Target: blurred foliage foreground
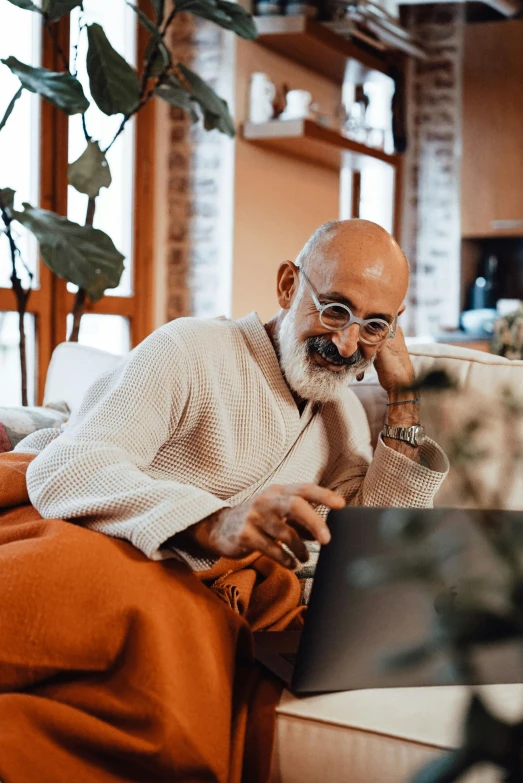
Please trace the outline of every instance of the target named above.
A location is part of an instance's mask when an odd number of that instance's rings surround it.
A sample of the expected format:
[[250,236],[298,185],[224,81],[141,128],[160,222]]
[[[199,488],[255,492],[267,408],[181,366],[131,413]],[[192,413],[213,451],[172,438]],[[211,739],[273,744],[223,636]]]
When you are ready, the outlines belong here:
[[[439,507],[430,516],[417,510],[392,509],[382,515],[380,532],[386,545],[386,554],[358,560],[349,569],[348,578],[364,590],[414,581],[432,608],[429,635],[411,647],[391,651],[378,665],[395,672],[433,664],[434,684],[466,683],[471,690],[462,730],[462,744],[458,749],[434,761],[415,775],[412,783],[448,783],[459,780],[477,765],[490,764],[497,770],[497,780],[507,783],[523,783],[523,708],[520,721],[510,723],[492,711],[477,687],[482,681],[481,661],[487,651],[510,645],[523,651],[523,513],[503,514],[499,510],[516,507],[523,453],[523,404],[509,388],[501,387],[488,395],[466,393],[445,371],[435,371],[419,379],[415,387],[423,392],[423,419],[432,435],[445,448],[452,467],[451,481],[454,498],[461,497],[461,507],[481,509],[481,513]],[[489,568],[478,566],[477,549],[483,550],[483,565],[489,560]],[[430,690],[425,708],[430,711]]]

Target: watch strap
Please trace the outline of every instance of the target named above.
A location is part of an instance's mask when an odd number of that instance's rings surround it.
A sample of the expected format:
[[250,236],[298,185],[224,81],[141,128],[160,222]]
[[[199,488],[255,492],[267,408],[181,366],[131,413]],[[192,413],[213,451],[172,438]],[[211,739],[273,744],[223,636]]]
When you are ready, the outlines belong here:
[[418,424],[407,427],[392,426],[385,424],[382,432],[382,436],[391,438],[405,442],[413,446],[417,446],[415,439],[420,425]]

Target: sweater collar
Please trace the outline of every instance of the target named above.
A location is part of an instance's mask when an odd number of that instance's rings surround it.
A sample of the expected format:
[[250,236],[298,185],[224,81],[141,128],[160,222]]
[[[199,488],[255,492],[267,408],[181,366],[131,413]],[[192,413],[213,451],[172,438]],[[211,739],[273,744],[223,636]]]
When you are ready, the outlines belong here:
[[301,417],[295,400],[286,382],[275,350],[267,332],[257,312],[253,311],[248,315],[235,321],[249,347],[251,353],[260,367],[268,383],[274,392],[284,419],[290,426],[293,435],[297,435],[310,420],[315,404],[308,401]]

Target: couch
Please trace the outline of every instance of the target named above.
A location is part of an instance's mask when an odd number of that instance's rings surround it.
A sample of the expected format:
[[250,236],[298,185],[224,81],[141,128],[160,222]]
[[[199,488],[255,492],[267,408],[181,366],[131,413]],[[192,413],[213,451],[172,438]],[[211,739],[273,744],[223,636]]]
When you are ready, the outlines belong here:
[[[467,697],[466,689],[456,686],[435,686],[430,688],[413,688],[357,691],[298,698],[285,691],[277,710],[276,733],[271,783],[404,783],[425,762],[458,744],[460,723]],[[499,395],[506,388],[523,398],[523,361],[513,361],[472,350],[439,344],[408,346],[417,373],[425,373],[436,367],[445,369],[455,380],[465,402],[464,411],[477,405],[486,417],[499,403]],[[87,387],[97,375],[111,368],[118,360],[117,356],[75,344],[61,344],[54,352],[47,376],[44,402],[63,399],[73,411],[77,408]],[[373,438],[377,438],[385,417],[385,395],[373,375],[353,387],[366,409]],[[515,719],[520,716],[523,702],[523,685],[496,685],[482,687],[485,696],[503,716]],[[436,499],[436,505],[466,505],[459,493],[457,476],[452,473]],[[519,480],[504,492],[504,506],[516,509],[523,508],[523,486]],[[466,778],[467,783],[486,783],[497,779],[492,769],[484,766]],[[482,466],[487,480],[504,481],[497,471],[495,452],[491,462]],[[443,433],[431,433],[438,441]]]

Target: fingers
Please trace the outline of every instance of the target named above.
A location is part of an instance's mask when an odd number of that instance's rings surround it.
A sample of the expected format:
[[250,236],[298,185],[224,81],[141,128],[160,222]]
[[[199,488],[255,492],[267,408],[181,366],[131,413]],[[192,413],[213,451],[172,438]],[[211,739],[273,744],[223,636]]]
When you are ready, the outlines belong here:
[[287,546],[294,554],[298,560],[305,563],[309,558],[309,554],[307,548],[301,539],[296,530],[291,527],[284,521],[275,514],[267,514],[255,521],[255,526],[273,539],[279,540]]
[[288,485],[283,487],[284,493],[288,495],[298,495],[307,501],[319,505],[323,505],[331,509],[341,509],[346,505],[344,499],[337,493],[331,490],[319,486],[313,483],[301,484]]
[[[330,533],[324,519],[311,507],[310,503],[322,505],[332,509],[340,509],[345,506],[345,501],[338,493],[311,483],[288,485],[274,485],[260,495],[253,504],[254,518],[250,520],[258,524],[259,519],[266,520],[259,525],[263,530],[272,518],[276,517],[282,522],[290,521],[300,528],[306,529],[308,535],[322,544],[327,544],[330,540]],[[270,527],[269,532],[275,537],[282,538]]]
[[274,560],[281,565],[289,569],[294,569],[296,565],[296,559],[286,552],[273,540],[266,535],[263,531],[251,524],[248,531],[249,544],[252,546],[253,551],[258,551]]
[[289,519],[306,528],[313,538],[323,544],[329,543],[331,537],[326,522],[302,497],[295,496],[287,502],[283,501],[284,506]]

